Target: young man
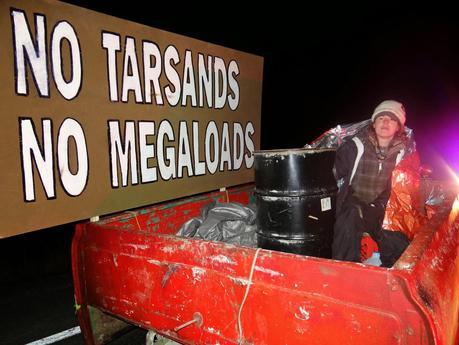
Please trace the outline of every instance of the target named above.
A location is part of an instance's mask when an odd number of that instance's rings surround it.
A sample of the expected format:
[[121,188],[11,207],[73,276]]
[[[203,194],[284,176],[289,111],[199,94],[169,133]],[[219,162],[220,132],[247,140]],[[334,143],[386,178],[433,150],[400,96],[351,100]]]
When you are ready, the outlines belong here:
[[404,233],[383,230],[382,225],[386,205],[390,195],[392,170],[402,158],[406,148],[406,137],[404,133],[404,126],[406,119],[406,113],[402,104],[393,100],[386,100],[376,107],[371,117],[372,123],[341,145],[336,154],[334,170],[339,187],[337,198],[336,215],[332,253],[334,259],[360,262],[360,245],[362,234],[368,232],[378,244],[383,267],[391,267],[403,252],[409,243]]

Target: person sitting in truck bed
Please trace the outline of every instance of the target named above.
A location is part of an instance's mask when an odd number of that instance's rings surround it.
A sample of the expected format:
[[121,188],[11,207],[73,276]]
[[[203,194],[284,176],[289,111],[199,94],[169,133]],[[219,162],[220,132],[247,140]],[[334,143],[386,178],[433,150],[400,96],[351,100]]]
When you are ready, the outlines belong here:
[[406,118],[406,113],[402,103],[392,100],[386,100],[379,104],[375,109],[371,117],[371,123],[345,142],[338,148],[335,160],[334,171],[339,187],[337,197],[332,254],[333,259],[360,262],[360,249],[362,235],[366,232],[377,242],[383,267],[391,267],[410,243],[407,238],[402,232],[382,230],[382,226],[386,205],[390,196],[392,171],[402,158],[406,150],[407,141],[404,129]]

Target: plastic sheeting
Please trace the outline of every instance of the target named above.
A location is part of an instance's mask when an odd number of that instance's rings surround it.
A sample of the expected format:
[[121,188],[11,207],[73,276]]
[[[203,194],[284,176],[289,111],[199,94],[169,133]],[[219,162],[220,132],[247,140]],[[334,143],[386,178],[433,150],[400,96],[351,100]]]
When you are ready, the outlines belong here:
[[424,179],[421,188],[421,194],[424,200],[425,200],[424,211],[427,218],[430,219],[437,213],[442,211],[445,207],[449,208],[452,203],[453,203],[454,199],[458,197],[459,193],[459,186],[456,182],[452,181],[449,182],[447,181],[440,182],[435,180],[429,179]]
[[[303,146],[306,148],[337,148],[343,143],[346,138],[354,136],[356,134],[371,123],[370,119],[356,123],[341,125],[339,125],[326,131],[320,136],[312,142]],[[416,149],[416,145],[414,140],[413,133],[412,129],[405,126],[405,133],[408,139],[407,148],[407,154],[413,153]]]
[[423,170],[420,164],[420,158],[418,152],[414,151],[403,159],[395,168],[392,175],[392,187],[391,194],[386,209],[385,217],[383,223],[383,229],[403,232],[411,241],[417,230],[421,228],[424,224],[436,214],[450,208],[455,195],[453,188],[447,186],[447,181],[440,181],[420,176]]
[[253,247],[257,247],[256,222],[256,213],[254,205],[245,206],[239,203],[224,203],[214,202],[204,206],[201,210],[201,216],[188,220],[180,229],[177,233],[178,236],[187,237],[216,241]]
[[416,229],[418,229],[424,224],[426,220],[422,197],[420,191],[420,186],[421,180],[419,171],[420,163],[419,155],[416,151],[407,156],[397,165],[392,174],[392,188],[390,197],[386,207],[385,217],[383,223],[383,228],[388,230],[401,231],[407,236],[409,240],[413,239]]

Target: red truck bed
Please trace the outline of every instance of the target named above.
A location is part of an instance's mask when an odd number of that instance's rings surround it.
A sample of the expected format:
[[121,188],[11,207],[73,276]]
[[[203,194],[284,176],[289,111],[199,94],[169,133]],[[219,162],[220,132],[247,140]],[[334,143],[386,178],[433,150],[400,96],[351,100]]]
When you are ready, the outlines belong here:
[[111,338],[127,322],[156,332],[183,344],[318,344],[366,344],[423,344],[458,345],[459,280],[458,243],[459,220],[457,199],[451,212],[436,215],[417,234],[404,254],[392,269],[338,261],[173,236],[186,220],[199,215],[202,206],[214,200],[248,203],[254,187],[250,185],[160,204],[131,212],[126,212],[95,222],[78,224],[72,246],[72,261],[78,317],[86,344],[100,344]]

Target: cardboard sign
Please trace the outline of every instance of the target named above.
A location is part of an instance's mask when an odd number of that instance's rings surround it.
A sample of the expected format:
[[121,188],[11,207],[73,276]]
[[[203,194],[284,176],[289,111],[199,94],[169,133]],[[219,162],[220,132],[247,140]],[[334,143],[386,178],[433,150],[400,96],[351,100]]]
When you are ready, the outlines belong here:
[[2,93],[0,137],[2,223],[0,238],[25,232],[216,189],[252,181],[253,150],[259,149],[263,61],[260,57],[141,25],[63,3],[46,1],[7,1],[0,3],[0,89]]

